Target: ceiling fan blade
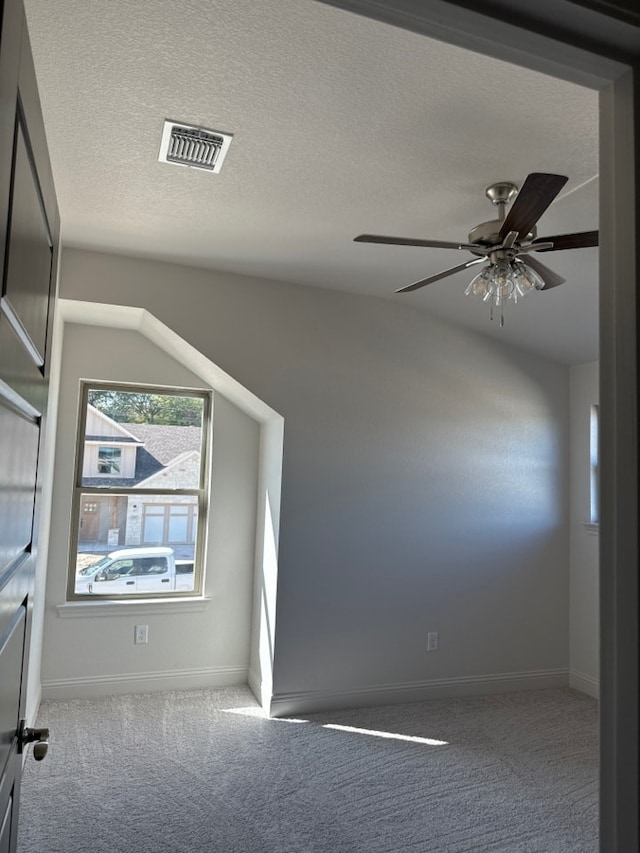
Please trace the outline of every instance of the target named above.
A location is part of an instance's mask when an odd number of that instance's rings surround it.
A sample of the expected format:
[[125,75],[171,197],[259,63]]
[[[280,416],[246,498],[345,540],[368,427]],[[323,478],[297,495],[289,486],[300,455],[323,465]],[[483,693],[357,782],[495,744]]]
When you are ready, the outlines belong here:
[[485,262],[485,258],[476,258],[419,281],[401,288],[394,292],[400,293],[413,291],[434,282],[454,274],[476,264]]
[[[553,251],[586,247],[593,247],[599,245],[599,231],[589,231],[541,238],[532,241],[532,245],[535,251]],[[553,248],[535,249],[536,243],[545,243],[548,242],[553,242]]]
[[504,239],[509,232],[516,231],[522,240],[527,235],[569,179],[565,176],[543,173],[531,173],[527,177],[523,185],[515,199],[503,223],[499,233],[500,239]]
[[566,280],[528,253],[522,260],[524,264],[532,268],[544,281],[544,290],[548,290],[565,282]]
[[354,242],[361,242],[381,244],[412,246],[434,248],[438,248],[459,249],[478,252],[479,250],[485,254],[489,254],[482,246],[473,244],[407,238],[388,236],[367,234],[363,234],[354,238]]

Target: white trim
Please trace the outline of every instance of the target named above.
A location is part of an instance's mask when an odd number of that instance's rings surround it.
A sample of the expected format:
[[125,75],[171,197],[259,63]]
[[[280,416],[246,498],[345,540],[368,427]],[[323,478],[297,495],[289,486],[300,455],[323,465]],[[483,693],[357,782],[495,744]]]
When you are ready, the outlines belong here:
[[274,694],[271,701],[270,716],[277,716],[337,709],[342,708],[421,701],[433,699],[507,692],[519,690],[567,687],[569,683],[569,671],[563,668],[553,669],[436,679],[414,682],[359,687],[341,691],[308,691]]
[[569,675],[569,686],[574,689],[584,693],[596,699],[599,699],[600,693],[600,680],[575,670],[570,670]]
[[59,618],[86,618],[93,619],[97,617],[132,616],[158,614],[162,615],[203,611],[208,609],[212,600],[210,597],[195,597],[173,598],[160,599],[132,600],[124,601],[88,601],[66,602],[56,606]]
[[214,688],[246,684],[248,672],[246,667],[219,667],[120,674],[93,677],[61,678],[42,682],[42,699],[52,699],[85,698],[109,695],[191,689]]
[[57,305],[56,328],[61,341],[66,322],[137,331],[161,349],[168,353],[241,410],[259,423],[260,428],[259,485],[254,577],[264,605],[255,611],[252,623],[251,661],[259,660],[262,677],[261,688],[266,704],[271,694],[276,617],[275,605],[278,573],[278,557],[284,428],[283,417],[145,309],[135,307],[59,299]]
[[[120,436],[114,436],[105,436],[99,439],[89,439],[85,438],[84,444],[97,445],[116,445],[119,447],[144,446],[144,442],[137,439],[133,441],[119,441]],[[115,441],[110,441],[112,437]]]
[[600,527],[599,523],[595,522],[585,522],[584,527],[587,532],[593,535],[599,535]]
[[145,309],[104,303],[95,303],[59,298],[57,309],[61,322],[130,330],[139,332],[178,360],[217,391],[226,397],[243,411],[261,423],[267,423],[271,421],[283,422],[282,416],[191,345]]

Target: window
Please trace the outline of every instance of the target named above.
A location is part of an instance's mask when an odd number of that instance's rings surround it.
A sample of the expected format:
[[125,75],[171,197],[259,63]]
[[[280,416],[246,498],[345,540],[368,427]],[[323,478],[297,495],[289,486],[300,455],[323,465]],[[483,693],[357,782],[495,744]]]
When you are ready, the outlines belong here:
[[194,595],[202,592],[203,533],[206,519],[208,440],[210,417],[210,395],[200,391],[93,383],[82,383],[73,510],[72,543],[67,595],[70,600],[107,599]]
[[120,473],[120,462],[122,452],[120,448],[106,447],[102,446],[98,448],[98,474],[116,475]]
[[186,502],[181,504],[147,504],[144,508],[143,531],[143,543],[148,544],[156,544],[162,542],[180,544],[194,541],[197,527],[198,508],[196,502]]
[[599,524],[599,405],[592,405],[590,417],[590,520],[591,524]]

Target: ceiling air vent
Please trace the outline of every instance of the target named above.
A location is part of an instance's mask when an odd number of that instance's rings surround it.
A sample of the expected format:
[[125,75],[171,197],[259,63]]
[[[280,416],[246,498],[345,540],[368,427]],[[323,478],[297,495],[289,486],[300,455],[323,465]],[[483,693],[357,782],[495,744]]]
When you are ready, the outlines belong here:
[[163,134],[160,148],[159,160],[167,163],[201,169],[215,173],[219,172],[232,139],[231,135],[198,127],[166,120],[164,126]]

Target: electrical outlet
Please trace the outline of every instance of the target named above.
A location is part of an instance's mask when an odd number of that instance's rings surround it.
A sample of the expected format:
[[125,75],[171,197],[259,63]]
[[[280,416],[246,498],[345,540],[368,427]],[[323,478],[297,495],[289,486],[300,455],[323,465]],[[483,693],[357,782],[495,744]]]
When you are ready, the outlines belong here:
[[428,632],[427,637],[427,652],[434,652],[439,650],[439,636],[438,632]]
[[148,643],[148,625],[135,625],[135,644],[144,644]]

